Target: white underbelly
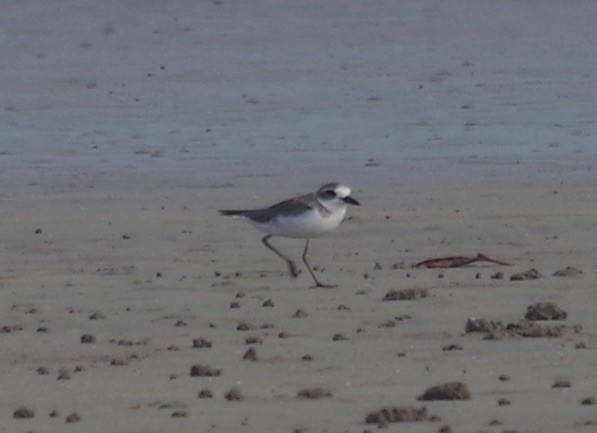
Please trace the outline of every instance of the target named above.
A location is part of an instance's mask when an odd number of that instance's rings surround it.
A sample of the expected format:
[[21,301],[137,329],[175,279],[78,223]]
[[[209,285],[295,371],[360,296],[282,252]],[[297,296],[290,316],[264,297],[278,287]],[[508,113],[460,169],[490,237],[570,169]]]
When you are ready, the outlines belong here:
[[306,239],[320,236],[338,227],[344,216],[345,212],[339,212],[323,217],[318,213],[314,211],[310,211],[304,214],[292,216],[282,216],[275,218],[266,224],[258,223],[253,223],[258,229],[274,236],[279,236],[293,238],[301,238]]

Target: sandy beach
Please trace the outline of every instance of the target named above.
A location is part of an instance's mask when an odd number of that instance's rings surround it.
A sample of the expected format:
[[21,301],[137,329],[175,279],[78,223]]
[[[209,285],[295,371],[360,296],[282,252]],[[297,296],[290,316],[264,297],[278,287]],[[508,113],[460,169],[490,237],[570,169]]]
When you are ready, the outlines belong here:
[[[592,1],[353,1],[308,2],[228,1],[196,2],[90,1],[24,2],[6,1],[0,18],[3,47],[2,101],[0,271],[0,432],[248,432],[372,432],[377,430],[419,432],[591,432],[597,424],[597,354],[595,194],[597,156],[594,103],[597,98],[597,14]],[[315,290],[305,268],[296,280],[288,277],[284,263],[260,244],[261,234],[246,223],[218,215],[218,209],[262,207],[312,190],[329,181],[347,182],[360,202],[336,231],[311,242],[310,259],[320,279],[339,287]],[[415,263],[435,257],[474,256],[479,252],[511,264],[478,263],[455,269],[413,269]],[[447,383],[459,383],[460,394],[421,400],[427,389]],[[276,238],[273,243],[299,261],[303,242]],[[548,303],[558,314],[539,320],[526,312],[538,303]],[[396,423],[399,412],[417,415]],[[525,279],[534,268],[539,278]]]

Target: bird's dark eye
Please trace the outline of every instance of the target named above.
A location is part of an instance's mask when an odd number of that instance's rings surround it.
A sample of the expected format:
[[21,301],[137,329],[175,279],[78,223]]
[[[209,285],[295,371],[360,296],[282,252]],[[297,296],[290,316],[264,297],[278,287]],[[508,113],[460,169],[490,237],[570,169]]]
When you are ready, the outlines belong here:
[[331,199],[336,197],[336,194],[334,190],[326,190],[320,193],[321,197],[325,199]]

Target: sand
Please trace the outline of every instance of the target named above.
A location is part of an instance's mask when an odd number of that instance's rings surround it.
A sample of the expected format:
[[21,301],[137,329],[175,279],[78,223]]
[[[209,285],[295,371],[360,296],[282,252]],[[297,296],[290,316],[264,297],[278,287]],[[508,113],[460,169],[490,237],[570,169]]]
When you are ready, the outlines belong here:
[[[0,432],[360,432],[378,430],[378,424],[365,424],[367,415],[384,407],[426,407],[425,420],[389,425],[388,431],[430,432],[575,432],[595,429],[597,318],[595,311],[595,176],[596,18],[592,2],[421,1],[241,2],[229,1],[103,2],[6,2],[1,16],[4,58],[2,84],[3,139],[0,150],[1,207],[0,340]],[[218,216],[217,209],[264,206],[311,190],[328,181],[347,182],[363,206],[351,208],[339,230],[311,243],[310,259],[322,281],[339,287],[313,290],[307,271],[291,280],[283,262],[260,244],[260,234],[241,221]],[[561,327],[559,336],[537,338],[464,332],[470,317],[516,324],[536,302],[552,302],[567,312],[566,320],[542,321],[540,325]],[[422,259],[479,253],[512,263],[512,267],[481,262],[461,269],[412,269]],[[450,382],[465,383],[471,399],[450,401],[417,400],[430,387]],[[417,289],[428,296],[410,300],[383,301],[388,291]],[[298,240],[275,239],[276,246],[298,259],[304,245]],[[535,268],[543,278],[512,282],[509,276]],[[572,265],[582,273],[558,278],[552,273]],[[212,376],[191,375],[194,366],[205,366]]]

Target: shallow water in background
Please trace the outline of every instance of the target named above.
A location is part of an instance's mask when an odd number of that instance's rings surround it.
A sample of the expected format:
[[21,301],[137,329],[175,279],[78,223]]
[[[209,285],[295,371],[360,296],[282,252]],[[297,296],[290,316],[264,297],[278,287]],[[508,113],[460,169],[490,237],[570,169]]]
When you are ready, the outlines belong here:
[[597,35],[594,31],[594,8],[592,2],[577,2],[564,6],[557,2],[521,3],[487,1],[427,2],[409,1],[352,2],[338,1],[287,5],[276,8],[266,1],[201,3],[185,0],[174,1],[160,9],[144,8],[131,15],[122,2],[83,2],[87,8],[73,8],[64,0],[57,20],[42,19],[55,11],[43,2],[32,3],[25,14],[18,1],[7,7],[2,21],[8,61],[3,66],[0,178],[5,182],[42,181],[49,176],[122,172],[203,178],[223,182],[252,175],[288,179],[307,175],[315,180],[342,179],[360,183],[461,182],[480,177],[488,179],[541,176],[546,165],[555,165],[563,176],[589,175],[597,159],[594,102],[597,98]]

